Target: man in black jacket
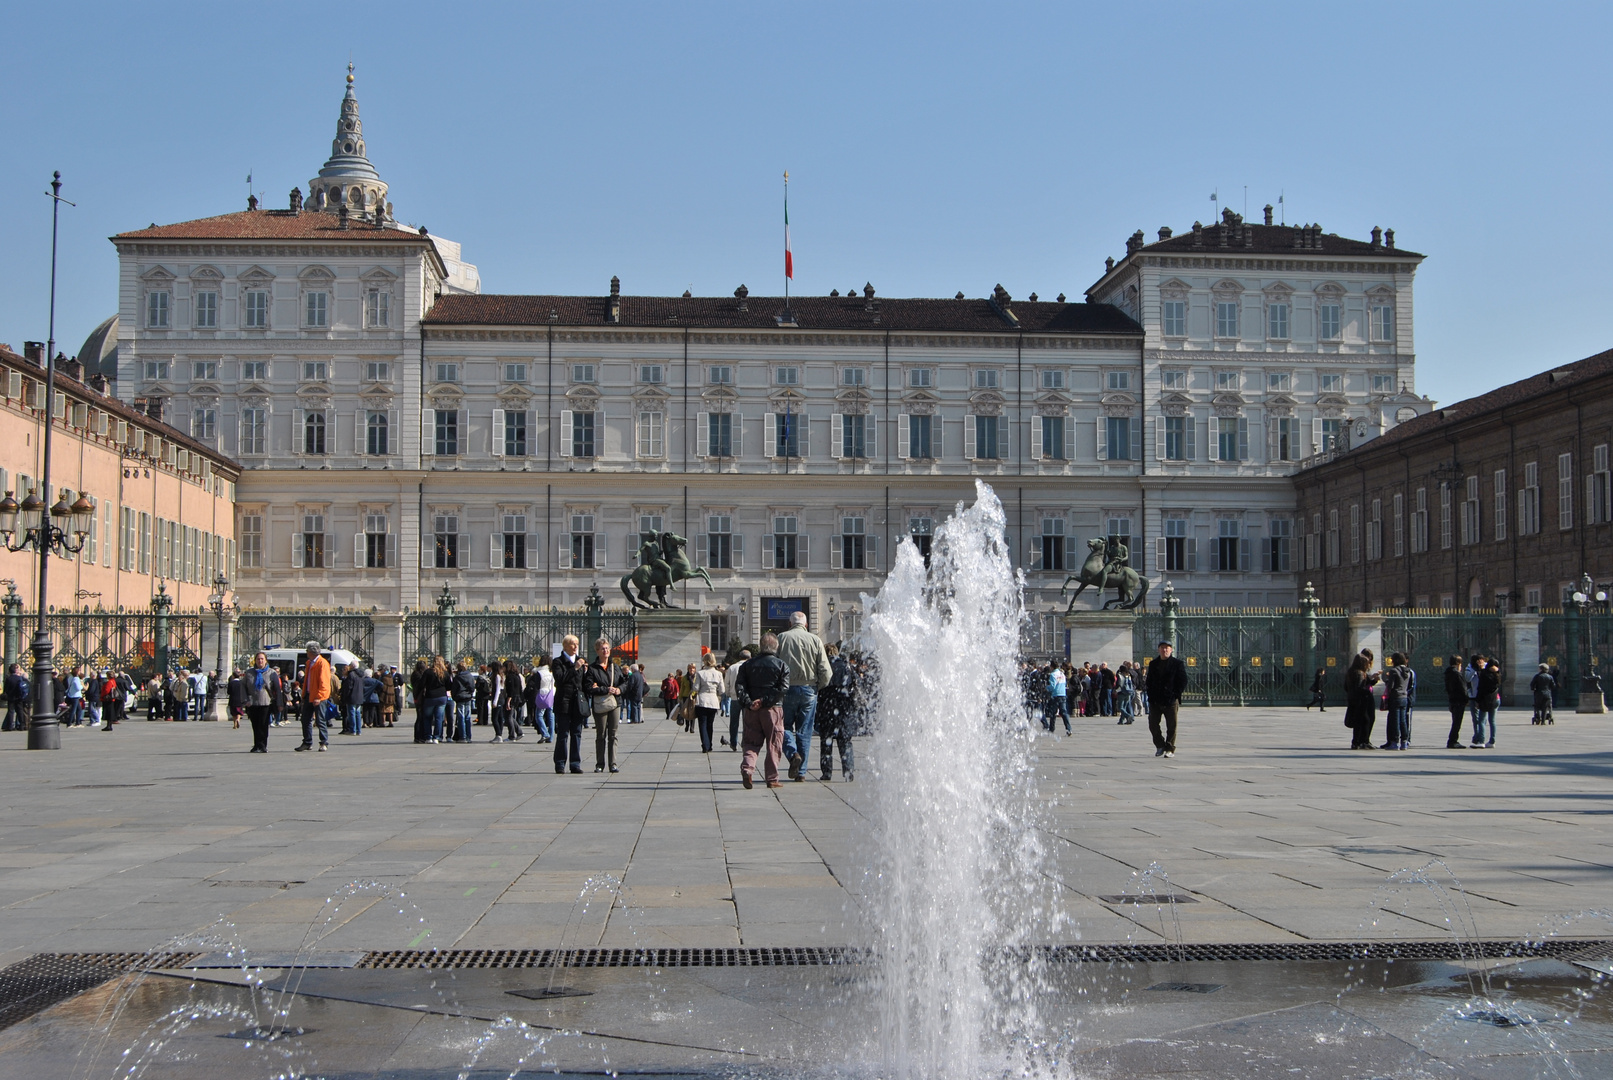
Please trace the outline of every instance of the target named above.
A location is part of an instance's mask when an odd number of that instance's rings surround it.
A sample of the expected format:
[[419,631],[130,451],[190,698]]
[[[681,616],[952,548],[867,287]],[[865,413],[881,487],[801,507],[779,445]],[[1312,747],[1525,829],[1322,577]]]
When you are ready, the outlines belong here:
[[778,778],[778,765],[783,753],[784,731],[782,702],[789,687],[789,671],[777,655],[778,639],[772,632],[762,635],[759,655],[745,662],[736,681],[734,703],[742,709],[743,721],[741,776],[745,789],[752,788],[757,752],[765,747],[764,777],[769,788],[783,787]]
[[[1146,683],[1149,701],[1149,727],[1156,749],[1156,757],[1174,758],[1179,704],[1187,683],[1186,667],[1181,660],[1173,656],[1173,648],[1170,642],[1161,641],[1158,646],[1158,656],[1149,662],[1146,674]],[[1166,720],[1165,733],[1161,734],[1160,717]]]
[[555,739],[554,760],[556,772],[583,773],[580,761],[581,746],[580,741],[584,719],[591,710],[586,663],[578,654],[578,638],[567,634],[562,641],[562,652],[549,663],[555,685]]

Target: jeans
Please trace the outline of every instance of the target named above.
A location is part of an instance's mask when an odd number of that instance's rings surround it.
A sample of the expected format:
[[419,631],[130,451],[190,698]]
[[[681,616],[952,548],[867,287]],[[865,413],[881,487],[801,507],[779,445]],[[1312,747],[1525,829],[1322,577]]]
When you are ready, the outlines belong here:
[[1488,708],[1478,707],[1475,710],[1472,745],[1493,745],[1496,737],[1495,716],[1496,710],[1493,706]]
[[329,721],[326,709],[327,699],[315,702],[305,700],[301,706],[300,714],[303,736],[302,745],[310,748],[313,744],[313,728],[317,724],[320,745],[328,744]]
[[1396,748],[1401,744],[1409,741],[1409,708],[1405,706],[1390,705],[1387,710],[1386,729],[1386,743],[1391,748]]
[[1101,714],[1107,716],[1115,714],[1115,703],[1114,701],[1115,693],[1113,689],[1105,689],[1101,691]]
[[783,754],[787,760],[799,756],[803,762],[808,758],[813,730],[817,699],[816,689],[808,686],[792,686],[787,689],[782,705],[784,726]]
[[572,772],[582,772],[580,763],[582,719],[580,715],[562,713],[556,717],[556,730],[554,756],[555,769],[557,773],[566,772],[568,764]]
[[428,699],[424,704],[423,714],[427,730],[427,738],[440,742],[445,737],[445,721],[446,713],[450,705],[450,700],[445,697],[440,698]]
[[344,735],[360,735],[362,728],[362,705],[347,705],[345,711]]
[[74,726],[82,722],[83,714],[83,699],[79,697],[66,699],[66,710],[61,721],[65,726]]
[[711,753],[713,746],[713,729],[717,709],[708,707],[696,707],[697,725],[701,744],[702,752]]
[[1121,692],[1119,708],[1119,714],[1122,720],[1129,722],[1134,721],[1134,698],[1132,693],[1128,692]]
[[1467,702],[1463,700],[1450,702],[1451,724],[1447,742],[1447,748],[1455,748],[1460,746],[1460,737],[1462,722],[1468,711]]
[[1062,717],[1067,734],[1071,731],[1070,715],[1068,707],[1068,699],[1066,695],[1058,695],[1050,698],[1045,715],[1045,727],[1050,732],[1055,731],[1057,720]]
[[827,779],[832,775],[833,751],[838,746],[841,762],[842,774],[845,779],[852,779],[854,774],[854,755],[851,737],[844,727],[836,727],[820,735],[820,768],[822,778]]
[[731,751],[738,751],[740,744],[740,732],[743,709],[736,700],[729,699],[728,719],[729,725],[728,745]]
[[454,703],[456,707],[457,725],[454,738],[458,741],[471,742],[471,729],[474,716],[474,699]]
[[541,737],[553,741],[555,730],[555,716],[553,707],[535,706],[533,719],[535,727]]
[[175,699],[173,707],[173,714],[171,718],[173,722],[185,722],[187,719],[186,711],[188,702],[182,699]]

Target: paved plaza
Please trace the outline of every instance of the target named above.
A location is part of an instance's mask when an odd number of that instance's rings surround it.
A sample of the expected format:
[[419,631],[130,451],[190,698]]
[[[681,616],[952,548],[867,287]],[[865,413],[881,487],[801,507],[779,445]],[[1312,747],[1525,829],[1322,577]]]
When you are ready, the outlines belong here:
[[[331,753],[292,753],[298,737],[291,726],[274,730],[269,756],[246,754],[251,732],[216,723],[125,723],[117,731],[66,730],[61,752],[26,752],[15,734],[0,753],[5,809],[0,825],[0,964],[37,952],[140,951],[217,925],[248,951],[645,946],[808,946],[854,941],[866,783],[800,783],[743,791],[735,753],[699,754],[697,738],[658,718],[623,729],[623,772],[593,774],[589,733],[584,775],[555,775],[547,744],[491,744],[415,746],[406,727],[332,739]],[[1561,918],[1613,901],[1613,718],[1564,715],[1554,727],[1531,727],[1526,713],[1503,712],[1496,750],[1444,750],[1442,717],[1424,714],[1411,752],[1349,752],[1337,710],[1185,709],[1176,758],[1155,759],[1145,725],[1078,719],[1074,736],[1039,736],[1041,795],[1049,804],[1051,862],[1082,942],[1273,942],[1445,937],[1450,931],[1430,890],[1386,890],[1387,875],[1440,858],[1463,886],[1479,936],[1513,939],[1557,928]],[[1101,900],[1135,891],[1151,862],[1168,873],[1170,891],[1192,898],[1163,919],[1159,907]],[[340,899],[351,881],[387,885]],[[1606,925],[1568,932],[1607,937]]]

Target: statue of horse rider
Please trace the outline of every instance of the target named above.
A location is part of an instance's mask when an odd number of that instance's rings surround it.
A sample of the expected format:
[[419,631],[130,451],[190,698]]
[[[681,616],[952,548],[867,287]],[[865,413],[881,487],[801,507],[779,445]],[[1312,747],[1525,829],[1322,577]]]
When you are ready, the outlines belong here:
[[[715,589],[709,574],[704,568],[694,566],[683,549],[688,543],[687,539],[671,531],[661,532],[640,532],[639,566],[620,579],[620,587],[631,605],[636,608],[674,608],[667,597],[667,589],[679,582],[691,578],[702,578],[710,589]],[[652,600],[649,594],[652,587],[658,597]],[[633,596],[632,589],[637,589],[638,597]]]

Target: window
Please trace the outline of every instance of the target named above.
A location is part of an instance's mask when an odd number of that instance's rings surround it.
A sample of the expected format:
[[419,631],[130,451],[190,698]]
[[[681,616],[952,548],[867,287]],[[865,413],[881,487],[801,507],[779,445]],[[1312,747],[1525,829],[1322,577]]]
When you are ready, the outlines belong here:
[[1242,521],[1235,519],[1224,518],[1219,520],[1216,549],[1215,570],[1219,572],[1236,572],[1242,568]]
[[384,328],[389,326],[390,318],[390,291],[378,288],[366,290],[365,303],[365,315],[366,325],[371,328]]
[[874,422],[874,417],[862,415],[844,415],[841,420],[842,432],[842,457],[850,459],[868,458]]
[[453,456],[460,453],[459,410],[438,408],[434,410],[434,453],[439,456]]
[[572,456],[582,458],[592,458],[596,456],[596,412],[573,412],[572,431]]
[[1268,308],[1268,320],[1267,335],[1270,340],[1284,341],[1290,338],[1290,305],[1286,303],[1271,303]]
[[312,328],[324,328],[328,326],[328,293],[321,291],[313,291],[307,293],[305,297],[305,326]]
[[775,456],[782,458],[794,458],[802,456],[802,429],[805,424],[805,416],[788,412],[774,417],[775,437]]
[[1061,369],[1047,369],[1040,372],[1040,385],[1043,390],[1061,390],[1065,388],[1065,372]]
[[1130,373],[1126,371],[1110,371],[1106,373],[1106,388],[1111,391],[1127,391],[1130,387],[1129,377]]
[[908,457],[914,459],[931,459],[936,456],[934,450],[938,443],[933,441],[935,429],[935,418],[928,415],[915,415],[908,418],[909,432],[909,448]]
[[503,452],[505,456],[519,458],[527,456],[529,447],[528,438],[528,412],[522,408],[514,410],[503,410]]
[[372,456],[386,456],[389,452],[389,418],[385,411],[371,410],[366,412],[365,439],[365,452]]
[[432,544],[433,552],[430,565],[438,569],[459,569],[461,556],[458,514],[445,513],[434,515]]
[[1290,372],[1267,372],[1267,391],[1273,393],[1286,393],[1290,391],[1292,386],[1292,377]]
[[1469,475],[1465,480],[1465,496],[1461,508],[1461,543],[1466,546],[1479,542],[1480,534],[1479,477]]
[[860,367],[844,368],[841,374],[841,386],[860,387],[866,384],[866,369]]
[[657,385],[664,383],[664,366],[659,364],[645,364],[638,367],[638,382],[642,384]]
[[153,520],[150,514],[141,511],[139,515],[138,536],[138,573],[147,575],[151,572],[153,552]]
[[1186,337],[1186,302],[1182,300],[1165,300],[1162,306],[1162,334],[1167,337]]
[[148,381],[160,381],[167,380],[169,376],[169,361],[144,361],[144,378]]
[[800,539],[797,530],[798,522],[794,515],[775,516],[772,542],[773,550],[773,569],[792,570],[799,569]]
[[908,371],[908,386],[914,388],[931,388],[934,384],[934,370],[927,368],[918,368]]
[[800,372],[798,367],[791,366],[775,368],[774,384],[782,386],[791,386],[798,385]]
[[310,455],[323,455],[327,452],[326,441],[326,419],[323,412],[310,412],[305,415],[302,453]]
[[1352,564],[1360,565],[1361,560],[1361,508],[1359,502],[1350,505],[1350,560]]
[[1318,306],[1318,314],[1319,338],[1324,341],[1335,341],[1341,339],[1341,305],[1334,303],[1324,303]]
[[999,385],[999,372],[994,369],[981,369],[974,372],[974,388],[979,389],[997,389]]
[[217,325],[219,294],[215,291],[197,291],[194,298],[195,306],[195,326],[200,329],[215,329]]
[[1371,318],[1372,340],[1376,342],[1391,342],[1394,338],[1394,310],[1391,305],[1382,304],[1371,307]]
[[636,423],[636,438],[639,458],[656,459],[664,457],[665,424],[665,413],[658,411],[645,411],[637,414]]
[[267,382],[269,375],[269,366],[267,361],[243,361],[241,368],[241,377],[244,382]]
[[1524,484],[1519,493],[1520,497],[1518,510],[1519,516],[1519,534],[1524,535],[1534,535],[1539,533],[1541,528],[1540,497],[1538,462],[1529,462],[1524,464]]
[[255,512],[242,514],[239,520],[239,565],[244,568],[261,568],[263,564],[263,516]]
[[1166,370],[1161,372],[1162,385],[1164,389],[1183,390],[1187,389],[1187,372],[1182,370]]
[[147,327],[155,329],[165,329],[169,328],[170,294],[165,291],[153,291],[147,294]]
[[734,456],[733,422],[734,416],[728,413],[708,413],[708,427],[707,452],[708,456],[719,458],[728,458]]
[[729,650],[732,621],[732,616],[725,614],[712,614],[709,618],[709,648],[715,654],[724,654]]
[[1189,460],[1188,437],[1191,427],[1191,419],[1184,416],[1168,416],[1163,419],[1165,437],[1163,458],[1169,461],[1182,461]]
[[[1127,517],[1109,517],[1106,523],[1105,536],[1116,541],[1127,548],[1129,553],[1131,546],[1131,519]],[[1141,566],[1141,559],[1134,562],[1129,560],[1136,557],[1131,555],[1128,559],[1128,565]]]
[[242,307],[243,313],[243,327],[250,329],[266,329],[268,324],[269,296],[268,290],[247,290],[243,295]]
[[1593,449],[1593,471],[1587,478],[1587,500],[1586,511],[1588,523],[1604,524],[1613,519],[1613,474],[1609,467],[1609,444],[1598,444]]
[[1507,537],[1508,508],[1507,503],[1507,473],[1505,469],[1499,469],[1494,472],[1494,504],[1493,509],[1494,537],[1495,541],[1505,541]]
[[596,366],[592,364],[573,364],[571,368],[571,379],[573,383],[594,383],[596,379]]
[[1239,337],[1239,304],[1235,301],[1218,301],[1216,305],[1216,338],[1233,339]]
[[840,552],[840,568],[847,570],[861,570],[869,568],[868,551],[871,539],[866,534],[865,518],[861,516],[842,516],[839,540]]
[[1174,517],[1163,520],[1164,534],[1165,563],[1164,568],[1167,572],[1189,572],[1197,567],[1192,566],[1193,545],[1188,536],[1188,522],[1186,518]]
[[714,365],[707,368],[707,385],[733,385],[733,368],[728,365]]
[[213,440],[216,436],[216,426],[217,414],[216,409],[209,407],[199,407],[193,410],[191,418],[191,431],[192,437],[201,440]]
[[1336,374],[1319,374],[1319,393],[1343,393],[1343,375]]
[[456,362],[438,362],[436,366],[436,383],[458,383],[460,378],[460,365]]
[[1063,460],[1065,456],[1065,434],[1066,418],[1061,416],[1044,416],[1037,419],[1041,428],[1041,457],[1054,460]]
[[390,363],[384,362],[371,361],[366,363],[366,381],[373,383],[382,383],[390,381]]
[[1050,516],[1041,518],[1039,561],[1036,568],[1046,571],[1064,571],[1067,566],[1068,542],[1074,538],[1066,536],[1066,520],[1062,517]]
[[1367,544],[1367,560],[1372,561],[1380,561],[1383,555],[1382,510],[1382,500],[1376,498],[1371,501],[1366,540]]
[[1559,454],[1557,470],[1558,480],[1558,513],[1560,530],[1567,530],[1573,528],[1573,481],[1572,454]]
[[239,453],[246,455],[263,455],[266,451],[267,411],[264,407],[248,407],[241,410]]
[[908,534],[927,566],[932,548],[934,526],[933,518],[926,516],[915,516],[908,519]]
[[520,513],[505,513],[501,515],[502,533],[500,539],[501,561],[500,566],[504,569],[528,569],[527,524],[526,514]]
[[708,515],[707,524],[707,548],[705,565],[710,568],[729,569],[734,568],[733,550],[732,519],[729,514]]
[[1216,436],[1217,460],[1224,462],[1240,462],[1248,459],[1247,435],[1247,419],[1240,417],[1217,417],[1214,421]]
[[328,363],[324,361],[304,361],[303,366],[302,381],[313,382],[323,382],[328,381]]
[[503,378],[506,383],[525,384],[528,379],[528,365],[524,363],[512,362],[503,365]]
[[1396,558],[1402,558],[1405,553],[1404,513],[1404,494],[1396,492],[1392,498],[1392,515],[1393,553]]
[[1374,373],[1371,377],[1371,387],[1373,393],[1389,394],[1395,392],[1395,376],[1391,373]]
[[1301,456],[1299,448],[1299,428],[1297,419],[1287,417],[1279,417],[1274,420],[1273,440],[1274,460],[1281,461],[1297,461]]
[[572,514],[571,518],[570,553],[570,566],[575,569],[594,569],[596,560],[596,549],[594,529],[594,516],[590,514]]
[[1132,417],[1111,417],[1104,418],[1106,438],[1106,460],[1132,460]]
[[1441,518],[1441,549],[1450,549],[1453,545],[1453,503],[1454,493],[1451,485],[1442,482],[1440,486]]
[[1426,553],[1429,548],[1429,526],[1426,487],[1420,487],[1414,494],[1414,506],[1412,514],[1412,526],[1411,545],[1413,553]]
[[192,382],[213,382],[217,380],[217,362],[210,360],[198,360],[192,362]]
[[1320,452],[1328,452],[1338,449],[1343,431],[1343,420],[1339,418],[1328,418],[1320,421],[1321,429],[1321,443]]
[[386,513],[367,513],[365,517],[363,540],[363,564],[364,568],[383,569],[388,566],[388,521]]
[[328,555],[324,525],[324,515],[320,513],[304,513],[303,518],[303,529],[299,538],[301,554],[301,567],[315,569],[326,568]]
[[1216,371],[1215,376],[1215,388],[1217,392],[1239,392],[1241,388],[1241,382],[1239,373],[1235,371]]
[[664,531],[664,519],[662,515],[657,513],[641,513],[638,518],[638,530],[640,534],[648,533],[657,535]]
[[974,419],[975,433],[975,448],[974,459],[979,460],[996,460],[1006,457],[1006,423],[1004,417],[976,415]]
[[1270,538],[1268,542],[1269,552],[1264,569],[1270,573],[1286,573],[1292,570],[1292,520],[1285,518],[1274,518],[1269,521]]

